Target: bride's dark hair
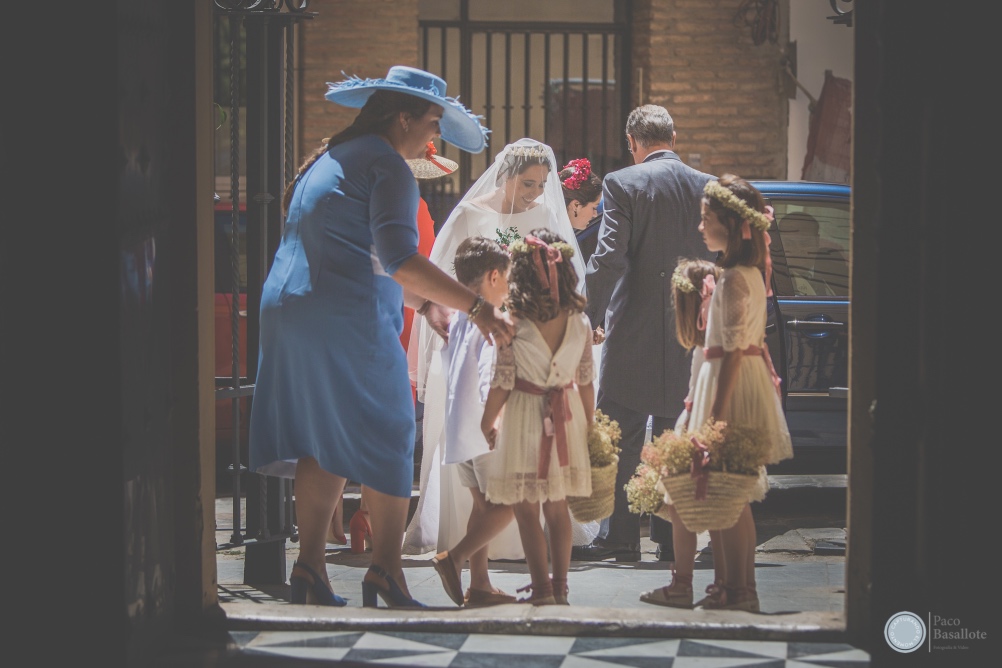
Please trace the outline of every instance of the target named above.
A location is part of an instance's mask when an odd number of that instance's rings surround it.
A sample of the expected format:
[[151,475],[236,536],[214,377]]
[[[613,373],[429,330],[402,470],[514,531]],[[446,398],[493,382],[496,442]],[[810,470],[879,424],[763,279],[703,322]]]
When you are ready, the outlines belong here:
[[499,186],[506,181],[524,172],[530,167],[540,164],[549,170],[551,167],[547,152],[541,144],[536,146],[517,146],[510,148],[499,166],[499,170],[494,183]]

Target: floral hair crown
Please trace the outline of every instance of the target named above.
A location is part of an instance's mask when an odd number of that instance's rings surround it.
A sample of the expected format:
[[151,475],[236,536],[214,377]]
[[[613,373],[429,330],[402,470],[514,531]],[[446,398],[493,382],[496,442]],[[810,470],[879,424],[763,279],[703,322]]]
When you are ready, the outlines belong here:
[[532,158],[547,157],[547,154],[542,145],[537,145],[533,146],[516,146],[511,148],[508,155],[515,157],[527,157]]
[[693,284],[682,272],[682,267],[678,266],[673,272],[671,280],[673,285],[679,290],[684,293],[696,293],[696,288]]
[[562,169],[572,169],[573,173],[561,182],[568,190],[577,190],[591,174],[591,168],[590,161],[586,158],[582,158],[572,160]]
[[711,180],[704,186],[704,194],[717,201],[725,207],[739,216],[742,220],[747,221],[761,231],[767,231],[770,226],[770,219],[767,215],[752,208],[743,200],[735,195],[732,191],[715,180]]
[[[539,250],[538,247],[531,246],[522,239],[518,239],[511,243],[507,248],[513,257],[520,254],[528,255]],[[573,256],[575,251],[570,245],[564,242],[555,242],[548,245],[559,250],[563,258],[569,258]]]

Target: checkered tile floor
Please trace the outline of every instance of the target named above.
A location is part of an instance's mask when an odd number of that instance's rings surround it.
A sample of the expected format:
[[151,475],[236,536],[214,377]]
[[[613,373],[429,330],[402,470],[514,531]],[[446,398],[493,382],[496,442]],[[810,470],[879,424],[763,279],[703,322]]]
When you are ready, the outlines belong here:
[[811,667],[868,668],[870,661],[866,652],[844,644],[760,641],[629,638],[581,638],[557,636],[398,632],[230,632],[242,655],[353,664],[369,664],[387,666],[428,666],[458,668],[511,668],[517,662],[518,668],[745,668],[807,668]]

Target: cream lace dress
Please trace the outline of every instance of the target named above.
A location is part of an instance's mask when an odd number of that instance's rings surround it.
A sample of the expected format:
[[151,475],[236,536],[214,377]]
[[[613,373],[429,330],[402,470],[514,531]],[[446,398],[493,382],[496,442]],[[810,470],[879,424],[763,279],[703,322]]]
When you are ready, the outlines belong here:
[[[466,534],[472,503],[470,492],[462,486],[455,464],[444,464],[441,440],[444,432],[446,387],[440,361],[441,339],[420,318],[412,329],[410,342],[407,351],[412,379],[419,383],[418,397],[424,404],[422,453],[418,504],[405,533],[402,550],[405,555],[450,549]],[[444,228],[436,239],[436,248],[431,257],[438,259],[440,268],[454,277],[453,263],[456,249],[461,241],[472,235],[480,235],[497,240],[496,229],[506,230],[512,226],[522,238],[538,227],[553,229],[548,208],[542,205],[514,214],[502,214],[472,202],[461,202],[450,216],[449,233]],[[493,560],[522,560],[524,555],[516,523],[512,522],[488,546],[488,557]],[[421,374],[418,358],[425,354],[429,363],[422,382],[417,380]],[[583,285],[584,273],[580,271],[580,281]]]
[[[591,346],[592,330],[584,313],[569,316],[562,343],[553,354],[536,325],[531,320],[521,319],[516,324],[516,332],[511,345],[497,348],[490,386],[512,390],[502,410],[495,452],[488,478],[486,497],[490,502],[509,505],[522,501],[562,500],[567,496],[589,496],[591,492],[590,464],[587,446],[587,422],[577,383],[587,384],[594,379],[594,366]],[[549,441],[550,459],[546,478],[537,477],[547,397],[513,389],[516,377],[543,388],[563,387],[572,382],[576,384],[565,390],[570,417],[566,423],[567,465],[561,467],[555,437]]]
[[[721,347],[726,351],[743,350],[753,345],[764,348],[767,313],[765,287],[761,273],[754,267],[737,266],[726,270],[718,281],[710,303],[706,333],[706,348]],[[770,453],[767,463],[775,463],[793,457],[791,440],[785,416],[766,361],[761,355],[744,355],[726,414],[715,417],[730,424],[756,429],[770,444]],[[697,429],[709,417],[717,390],[721,359],[704,359],[698,369],[692,389],[692,407],[689,413],[689,429]],[[759,484],[748,500],[756,501],[764,498],[769,488],[764,465],[760,470]]]

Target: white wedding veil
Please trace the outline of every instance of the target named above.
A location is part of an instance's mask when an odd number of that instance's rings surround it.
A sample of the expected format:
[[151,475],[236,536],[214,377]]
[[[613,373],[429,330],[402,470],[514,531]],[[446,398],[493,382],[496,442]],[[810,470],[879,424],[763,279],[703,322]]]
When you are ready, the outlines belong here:
[[[575,250],[571,260],[578,277],[577,291],[585,295],[585,264],[566,210],[559,174],[560,168],[551,147],[534,139],[523,138],[505,146],[497,155],[493,163],[475,182],[455,207],[436,236],[429,258],[433,263],[451,276],[455,276],[453,265],[456,249],[465,238],[478,234],[498,240],[497,231],[507,232],[509,227],[517,227],[519,236],[524,237],[532,228],[545,227],[559,235]],[[513,214],[500,212],[499,191],[508,179],[517,178],[519,168],[524,169],[526,156],[535,156],[544,155],[549,168],[543,194],[537,200],[535,209],[524,214]],[[433,332],[425,319],[421,318],[413,329],[408,351],[414,351],[410,366],[415,378],[418,399],[422,401],[427,377],[427,365],[442,345],[442,339]]]
[[[436,237],[428,259],[451,276],[455,276],[453,264],[457,247],[465,239],[476,234],[498,240],[498,230],[507,233],[512,226],[521,238],[535,228],[547,228],[561,236],[575,250],[571,260],[578,277],[578,292],[585,294],[585,264],[566,210],[557,162],[552,147],[531,138],[523,138],[505,146],[497,155],[493,163],[475,182],[452,211]],[[418,400],[424,403],[420,496],[417,508],[405,534],[403,549],[405,554],[418,554],[433,549],[440,551],[452,547],[465,533],[471,502],[469,493],[459,487],[453,467],[442,465],[443,454],[440,444],[445,418],[445,385],[440,362],[443,341],[422,316],[414,320],[408,347],[408,358]],[[535,206],[521,213],[503,213],[501,203],[504,184],[528,167],[543,162],[549,167],[542,195],[534,201]],[[519,540],[515,522],[491,543],[488,556],[495,559],[520,559],[524,557]]]

